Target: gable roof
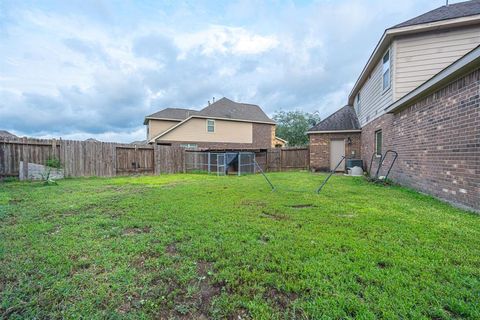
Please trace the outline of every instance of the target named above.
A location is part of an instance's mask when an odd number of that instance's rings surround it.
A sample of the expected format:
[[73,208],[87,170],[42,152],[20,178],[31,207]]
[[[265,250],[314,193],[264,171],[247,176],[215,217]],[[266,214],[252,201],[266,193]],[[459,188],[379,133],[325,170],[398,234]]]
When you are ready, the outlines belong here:
[[[199,111],[187,109],[173,108],[164,109],[145,118],[145,125],[148,119],[170,119],[179,120],[179,123],[149,140],[154,141],[163,135],[173,130],[191,118],[206,118],[230,120],[237,121],[265,123],[275,125],[274,121],[268,117],[258,105],[238,103],[224,97],[222,98]],[[187,115],[185,119],[175,118],[170,118],[175,115],[182,116]]]
[[182,121],[192,116],[219,118],[237,120],[257,122],[263,122],[275,124],[275,122],[266,115],[261,108],[257,105],[236,102],[224,97],[222,98],[199,111],[195,110],[180,108],[168,108],[161,110],[146,117],[145,120],[150,119],[160,119],[167,120]]
[[147,116],[145,119],[156,119],[173,120],[180,121],[184,120],[190,116],[196,114],[200,111],[195,110],[180,108],[167,108],[165,109],[164,109]]
[[390,45],[394,38],[401,36],[415,34],[422,32],[426,32],[434,30],[449,29],[457,27],[462,27],[480,24],[480,0],[470,0],[472,1],[463,2],[440,7],[417,17],[409,20],[385,30],[356,81],[348,97],[348,104],[353,104],[354,98],[361,88],[376,65]]
[[313,127],[309,129],[307,133],[323,132],[342,131],[360,131],[361,129],[356,113],[353,106],[346,105]]
[[480,0],[471,0],[473,1],[468,1],[446,5],[440,7],[430,11],[411,19],[396,25],[392,28],[396,28],[410,26],[420,24],[433,22],[451,19],[465,17],[480,14]]
[[236,102],[224,97],[219,100],[213,103],[200,111],[198,115],[206,117],[215,117],[220,118],[241,120],[257,122],[265,122],[274,124],[275,122],[266,115],[261,108],[257,105]]

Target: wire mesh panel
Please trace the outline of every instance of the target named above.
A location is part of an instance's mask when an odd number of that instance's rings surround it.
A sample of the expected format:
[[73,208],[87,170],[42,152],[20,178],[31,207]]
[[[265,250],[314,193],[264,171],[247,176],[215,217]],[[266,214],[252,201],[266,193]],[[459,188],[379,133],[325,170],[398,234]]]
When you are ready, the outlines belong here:
[[193,173],[205,173],[221,175],[232,174],[240,175],[247,174],[252,174],[256,173],[255,157],[255,153],[251,152],[211,152],[191,151],[187,151],[185,156],[186,172]]
[[224,175],[227,173],[226,170],[226,157],[224,153],[216,153],[214,158],[216,158],[216,167],[217,175]]
[[255,158],[255,153],[249,152],[240,152],[238,155],[238,175],[245,174],[252,174],[256,173]]
[[194,173],[195,172],[201,173],[203,172],[207,173],[209,171],[209,167],[208,154],[206,153],[201,152],[197,152],[187,151],[185,157],[185,166],[186,172]]

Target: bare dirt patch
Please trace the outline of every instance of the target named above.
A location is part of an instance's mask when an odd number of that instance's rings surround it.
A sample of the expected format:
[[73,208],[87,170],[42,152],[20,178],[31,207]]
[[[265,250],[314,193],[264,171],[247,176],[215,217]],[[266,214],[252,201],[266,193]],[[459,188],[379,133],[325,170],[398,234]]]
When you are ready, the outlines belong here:
[[275,220],[287,220],[290,218],[289,216],[282,213],[274,212],[268,212],[264,210],[263,209],[261,216],[261,217],[268,218]]
[[176,243],[172,243],[166,246],[165,253],[169,256],[173,257],[178,255],[177,245]]
[[199,310],[203,315],[207,315],[209,311],[209,308],[214,297],[220,294],[221,290],[221,285],[215,284],[210,283],[209,278],[209,273],[212,272],[212,263],[210,262],[201,261],[197,263],[197,273],[199,276]]
[[123,234],[126,235],[132,235],[146,233],[150,233],[151,229],[151,227],[150,226],[147,226],[143,227],[136,227],[128,228],[124,229]]
[[242,308],[237,310],[232,314],[230,315],[228,319],[231,320],[247,320],[251,319],[250,315],[249,315],[248,311]]
[[246,200],[242,200],[240,204],[243,206],[248,206],[259,207],[263,208],[267,206],[267,202],[259,200],[252,200],[244,199]]
[[313,208],[318,206],[311,204],[296,204],[294,205],[290,205],[289,207],[296,209]]
[[264,295],[264,298],[271,302],[274,307],[279,310],[286,310],[290,308],[290,307],[295,301],[298,297],[298,294],[297,294],[293,292],[284,292],[279,290],[275,288],[270,288],[272,289],[267,290]]
[[16,205],[23,201],[23,199],[10,199],[8,202],[9,205]]
[[391,267],[391,263],[386,261],[380,261],[377,263],[377,267],[381,269],[383,269]]

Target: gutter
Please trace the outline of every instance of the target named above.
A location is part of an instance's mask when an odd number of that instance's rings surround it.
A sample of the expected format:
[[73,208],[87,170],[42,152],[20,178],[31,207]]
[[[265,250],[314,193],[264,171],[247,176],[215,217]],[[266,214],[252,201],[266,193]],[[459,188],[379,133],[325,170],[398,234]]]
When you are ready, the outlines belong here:
[[359,129],[354,129],[350,130],[332,130],[314,131],[307,131],[306,134],[318,134],[335,133],[359,133],[363,130]]

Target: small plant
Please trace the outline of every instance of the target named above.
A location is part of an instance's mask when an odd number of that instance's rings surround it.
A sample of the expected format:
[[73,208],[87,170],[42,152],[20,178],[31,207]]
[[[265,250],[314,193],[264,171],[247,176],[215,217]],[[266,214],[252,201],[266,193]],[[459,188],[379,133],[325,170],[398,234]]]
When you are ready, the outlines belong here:
[[59,169],[62,167],[60,160],[54,156],[52,157],[50,157],[46,160],[45,165],[48,167]]
[[44,173],[41,174],[43,183],[45,185],[57,185],[57,182],[50,177],[51,172],[52,168],[53,167],[47,167],[47,168]]

